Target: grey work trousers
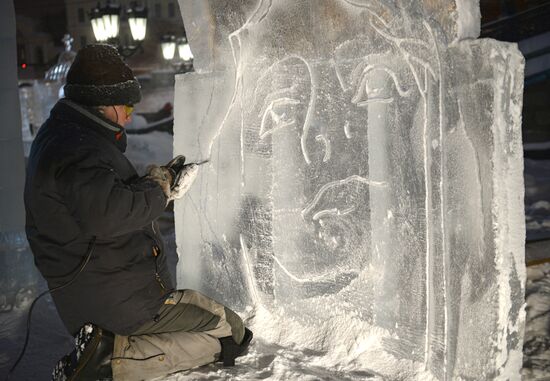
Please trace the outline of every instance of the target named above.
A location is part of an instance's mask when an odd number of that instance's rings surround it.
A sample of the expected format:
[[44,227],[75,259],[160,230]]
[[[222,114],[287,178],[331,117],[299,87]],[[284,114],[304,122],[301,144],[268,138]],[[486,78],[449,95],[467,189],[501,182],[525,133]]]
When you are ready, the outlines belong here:
[[178,290],[169,295],[159,312],[152,321],[146,323],[130,336],[124,336],[116,335],[112,361],[113,381],[121,381],[146,380],[167,375],[176,372],[189,369],[216,361],[219,357],[221,349],[219,338],[230,336],[238,343],[242,342],[244,335],[244,325],[242,320],[235,312],[200,293],[192,290]]

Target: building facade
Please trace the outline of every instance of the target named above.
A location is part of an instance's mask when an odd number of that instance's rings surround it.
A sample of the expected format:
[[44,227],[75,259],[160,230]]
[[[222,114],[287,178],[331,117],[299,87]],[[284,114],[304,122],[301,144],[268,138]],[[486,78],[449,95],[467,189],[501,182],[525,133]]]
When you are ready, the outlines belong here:
[[60,43],[56,43],[52,34],[42,29],[40,22],[31,17],[22,15],[17,15],[16,20],[17,47],[18,74],[20,79],[27,79],[42,78],[45,72],[55,61],[57,56],[62,50]]

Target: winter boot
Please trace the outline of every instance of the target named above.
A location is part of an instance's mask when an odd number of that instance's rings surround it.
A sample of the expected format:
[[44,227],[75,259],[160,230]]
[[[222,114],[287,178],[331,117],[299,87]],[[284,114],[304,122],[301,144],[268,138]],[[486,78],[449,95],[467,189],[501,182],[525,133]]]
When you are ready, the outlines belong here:
[[241,344],[237,344],[234,340],[232,336],[221,338],[219,340],[221,344],[221,352],[219,360],[221,362],[223,362],[223,366],[229,367],[230,366],[235,366],[235,360],[236,358],[247,354],[249,345],[253,337],[253,333],[247,328],[245,328],[245,332],[243,340]]
[[52,374],[52,381],[83,381],[112,380],[111,360],[114,342],[114,335],[92,324],[85,324],[79,331],[75,337],[75,349],[69,354],[63,357],[56,365]]

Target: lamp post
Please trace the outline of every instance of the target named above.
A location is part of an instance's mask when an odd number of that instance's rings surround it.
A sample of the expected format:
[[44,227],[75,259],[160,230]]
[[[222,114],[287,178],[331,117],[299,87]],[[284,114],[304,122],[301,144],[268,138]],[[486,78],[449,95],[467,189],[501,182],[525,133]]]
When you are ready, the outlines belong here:
[[121,55],[126,58],[134,54],[139,50],[143,50],[141,44],[145,38],[147,27],[147,8],[144,6],[139,7],[135,1],[126,11],[126,18],[130,27],[132,38],[135,44],[127,46],[120,44],[119,34],[121,18],[121,7],[108,0],[105,6],[101,7],[100,2],[91,12],[90,17],[93,31],[95,37],[98,42],[106,42],[117,47]]

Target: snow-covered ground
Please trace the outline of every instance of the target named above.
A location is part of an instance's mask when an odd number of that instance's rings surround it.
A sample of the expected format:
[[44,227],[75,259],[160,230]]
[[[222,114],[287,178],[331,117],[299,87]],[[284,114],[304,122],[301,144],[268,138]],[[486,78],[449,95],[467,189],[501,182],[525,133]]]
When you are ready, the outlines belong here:
[[[255,338],[248,355],[242,358],[234,368],[223,368],[213,365],[179,373],[164,379],[170,381],[203,380],[378,380],[383,378],[360,369],[336,369],[319,362],[320,354],[302,350],[289,344],[283,347]],[[0,377],[5,374],[15,359],[23,343],[25,331],[26,314],[33,298],[46,286],[34,269],[31,255],[29,251],[15,254],[10,261],[11,270],[16,260],[17,271],[28,274],[24,284],[16,277],[0,269],[0,273],[7,287],[0,296]],[[523,380],[550,380],[550,264],[541,264],[527,269],[528,280],[526,289],[527,319],[524,354],[525,366],[523,373]],[[32,322],[32,335],[26,355],[12,380],[47,380],[56,360],[71,349],[71,339],[64,330],[50,298],[46,297],[37,304]],[[527,244],[527,262],[550,257],[550,241],[542,240],[550,235],[550,160],[525,160],[525,168],[527,237],[540,241]],[[149,163],[166,163],[172,157],[172,136],[166,133],[155,132],[147,135],[130,135],[127,154],[142,174]],[[152,112],[158,110],[167,102],[172,102],[173,91],[166,89],[158,93],[147,94],[137,112]],[[169,252],[175,256],[175,245],[172,212],[167,212],[160,221]],[[256,312],[252,329],[258,333],[269,320],[262,310]],[[4,259],[0,258],[0,265],[4,265]]]
[[527,271],[526,302],[527,321],[525,333],[524,348],[524,359],[523,380],[550,380],[550,262],[536,266],[528,267]]
[[[528,267],[527,272],[526,297],[526,322],[524,348],[524,368],[522,372],[523,380],[550,380],[550,263],[544,263]],[[550,240],[545,240],[550,238],[550,160],[533,160],[525,159],[525,197],[527,234],[526,259],[528,263],[537,263],[546,258],[550,258]],[[543,145],[550,146],[550,142]]]

